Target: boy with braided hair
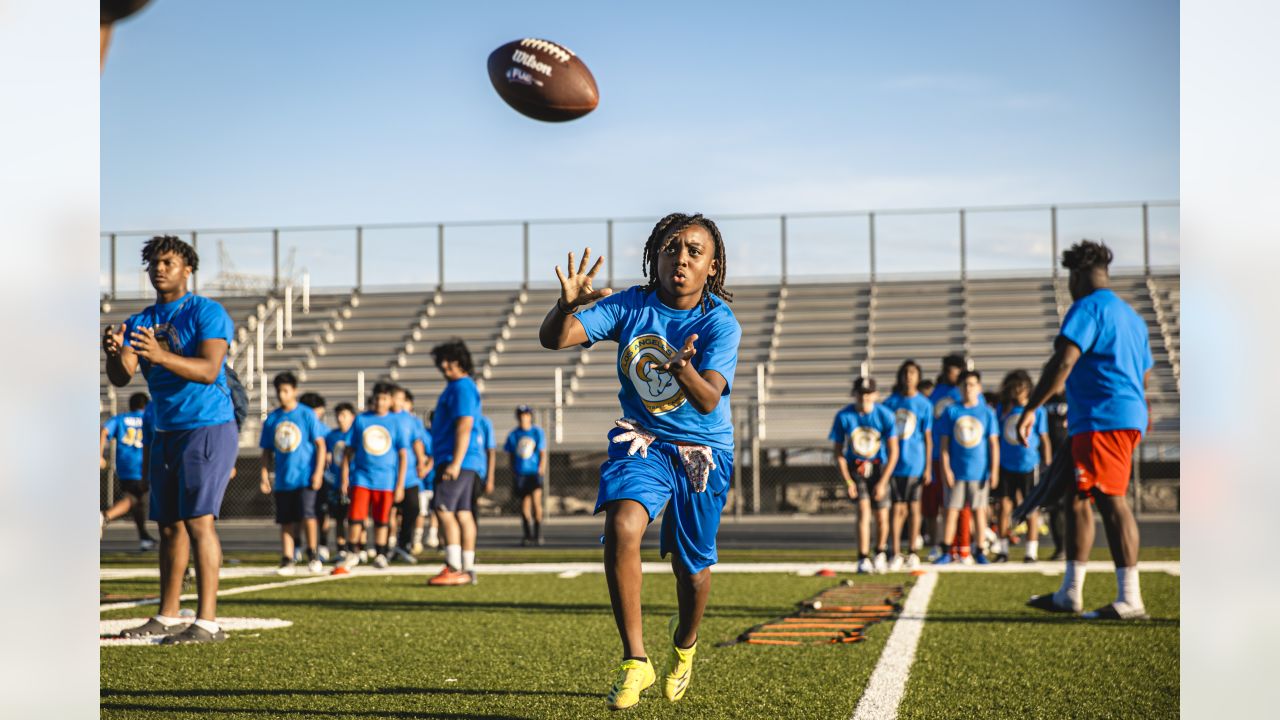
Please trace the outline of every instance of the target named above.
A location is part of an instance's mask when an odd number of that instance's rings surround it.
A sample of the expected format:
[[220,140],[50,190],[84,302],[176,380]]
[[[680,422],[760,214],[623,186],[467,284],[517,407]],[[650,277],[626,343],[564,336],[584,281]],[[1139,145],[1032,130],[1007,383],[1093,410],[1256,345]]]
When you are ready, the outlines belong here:
[[609,433],[608,458],[602,466],[596,512],[605,512],[604,561],[614,617],[622,643],[623,660],[606,702],[611,709],[631,708],[657,677],[644,648],[640,602],[641,580],[640,542],[647,526],[666,505],[661,542],[662,555],[671,554],[679,612],[667,622],[670,659],[663,690],[669,701],[681,700],[688,688],[701,620],[710,590],[710,566],[717,562],[716,534],[731,482],[734,440],[729,400],[742,330],[728,305],[733,296],[724,286],[727,253],[716,223],[701,216],[673,213],[658,221],[645,244],[642,269],[649,282],[614,295],[611,289],[593,290],[592,282],[604,258],[589,266],[589,247],[576,269],[570,252],[567,274],[556,268],[563,292],[540,327],[540,342],[550,350],[610,340],[618,343],[619,398],[624,416]]

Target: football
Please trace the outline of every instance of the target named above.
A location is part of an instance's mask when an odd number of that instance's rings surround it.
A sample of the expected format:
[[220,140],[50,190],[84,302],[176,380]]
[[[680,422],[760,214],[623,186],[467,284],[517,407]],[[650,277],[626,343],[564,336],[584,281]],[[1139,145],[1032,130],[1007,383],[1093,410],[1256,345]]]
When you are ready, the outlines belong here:
[[540,39],[526,38],[507,43],[492,52],[488,59],[488,73],[496,92],[506,103],[519,112],[534,119],[551,122],[563,122],[581,117],[598,107],[599,95],[594,76],[579,57],[560,44]]

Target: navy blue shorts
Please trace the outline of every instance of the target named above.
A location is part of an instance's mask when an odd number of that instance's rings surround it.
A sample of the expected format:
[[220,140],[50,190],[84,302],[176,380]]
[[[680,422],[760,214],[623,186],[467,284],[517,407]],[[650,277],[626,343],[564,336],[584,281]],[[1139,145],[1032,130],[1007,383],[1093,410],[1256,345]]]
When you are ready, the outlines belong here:
[[277,524],[293,523],[308,519],[317,519],[317,497],[320,493],[308,487],[288,491],[275,491],[274,494],[276,515],[275,519]]
[[238,434],[234,420],[222,424],[177,431],[157,431],[153,437],[149,470],[150,496],[149,518],[162,526],[208,514],[217,519],[238,451]]
[[663,558],[673,551],[690,573],[696,573],[718,562],[716,540],[720,520],[732,479],[733,457],[731,452],[713,448],[715,468],[710,471],[705,492],[693,492],[676,445],[658,440],[649,446],[647,459],[639,454],[627,455],[627,443],[612,443],[613,437],[626,431],[616,428],[609,433],[608,459],[601,467],[601,476],[595,512],[599,513],[608,503],[624,499],[634,500],[644,506],[652,522],[666,505],[663,519],[660,550]]
[[443,481],[437,476],[433,501],[437,509],[448,512],[473,511],[473,490],[480,480],[478,474],[471,470],[462,470],[456,479],[448,481]]
[[543,481],[541,476],[537,474],[523,474],[514,476],[514,492],[517,497],[524,497],[531,494],[535,489],[541,489],[543,485]]

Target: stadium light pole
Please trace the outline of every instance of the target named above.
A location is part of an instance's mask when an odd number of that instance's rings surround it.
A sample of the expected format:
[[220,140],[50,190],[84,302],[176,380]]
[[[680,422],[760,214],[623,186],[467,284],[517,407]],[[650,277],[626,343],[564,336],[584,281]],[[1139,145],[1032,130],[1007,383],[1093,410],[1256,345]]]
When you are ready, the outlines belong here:
[[523,266],[523,288],[527,290],[529,286],[530,270],[530,255],[529,232],[529,222],[526,221],[522,223]]
[[117,280],[116,276],[117,268],[117,237],[115,233],[110,233],[110,296],[113,301],[116,297],[117,291]]
[[358,291],[362,290],[363,240],[363,230],[361,226],[356,226],[356,233],[355,266],[356,276],[355,289]]
[[875,221],[875,213],[871,211],[868,215],[869,227],[869,244],[870,282],[874,285],[876,281],[876,244]]
[[437,224],[438,279],[437,291],[443,291],[445,283],[445,233],[443,224]]
[[273,273],[272,284],[272,288],[273,292],[278,291],[279,287],[279,229],[272,229],[272,236]]
[[1149,222],[1148,209],[1148,203],[1144,202],[1141,207],[1142,215],[1143,262],[1144,274],[1149,277],[1151,273],[1150,262]]
[[[196,231],[191,231],[191,241],[192,249],[198,253],[198,235]],[[198,271],[192,274],[192,290],[193,294],[198,294]]]
[[1052,277],[1056,284],[1059,277],[1059,273],[1057,261],[1058,251],[1058,231],[1057,206],[1050,206],[1051,236],[1051,267]]
[[961,209],[959,212],[959,231],[960,253],[960,278],[962,282],[967,281],[967,262],[966,233],[965,210]]
[[614,242],[613,220],[611,219],[606,221],[607,241],[607,287],[612,287],[614,280],[614,260],[613,256]]
[[785,285],[787,281],[788,272],[787,271],[787,220],[785,214],[780,217],[780,240],[781,262],[781,283]]

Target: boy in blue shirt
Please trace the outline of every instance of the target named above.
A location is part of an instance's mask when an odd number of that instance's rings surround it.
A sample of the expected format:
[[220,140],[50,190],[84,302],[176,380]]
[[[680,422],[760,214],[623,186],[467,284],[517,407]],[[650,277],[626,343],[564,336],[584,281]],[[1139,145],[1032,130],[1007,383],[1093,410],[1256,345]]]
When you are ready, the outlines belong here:
[[[1126,498],[1133,453],[1150,423],[1145,392],[1153,362],[1147,326],[1140,316],[1109,288],[1109,267],[1114,255],[1105,245],[1085,240],[1064,251],[1062,265],[1069,270],[1069,287],[1074,302],[1064,318],[1054,353],[1045,366],[1017,428],[1020,440],[1027,445],[1035,427],[1032,412],[1065,387],[1070,448],[1075,483],[1066,528],[1067,568],[1058,592],[1031,597],[1030,606],[1057,612],[1081,612],[1085,565],[1093,543],[1094,525],[1091,501],[1098,505],[1116,570],[1117,600],[1084,616],[1093,619],[1139,619],[1147,617],[1140,592],[1137,564],[1139,545],[1138,528]],[[1071,482],[1069,477],[1054,477],[1045,480]]]
[[474,513],[474,489],[485,468],[485,452],[475,433],[481,414],[481,397],[471,374],[473,370],[471,354],[462,340],[453,340],[436,346],[432,351],[436,366],[448,383],[438,399],[433,415],[431,434],[437,469],[434,500],[438,519],[445,537],[445,566],[428,583],[434,586],[452,586],[474,583],[476,528]]
[[[265,494],[273,494],[276,510],[276,521],[281,527],[282,556],[276,574],[291,576],[294,572],[295,541],[301,524],[305,537],[308,571],[315,574],[323,571],[317,552],[316,495],[322,486],[325,463],[325,440],[328,430],[320,421],[311,408],[298,402],[297,377],[288,371],[276,375],[273,382],[279,406],[270,413],[262,425],[259,446],[262,450],[260,489]],[[274,463],[274,485],[269,470]]]
[[[885,547],[889,532],[890,493],[888,485],[898,461],[899,451],[898,433],[893,412],[876,402],[878,395],[874,378],[858,377],[853,386],[854,402],[836,413],[828,439],[834,443],[834,453],[840,474],[846,485],[848,496],[858,505],[859,559],[856,572],[887,572]],[[877,528],[877,553],[873,564],[869,559],[871,510],[874,506]]]
[[[954,538],[960,511],[967,506],[973,510],[979,528],[986,528],[989,488],[998,488],[1000,482],[998,424],[995,412],[983,399],[980,373],[969,369],[960,375],[961,403],[951,403],[939,417],[943,476],[947,489],[944,541],[948,547]],[[977,541],[973,556],[978,564],[990,564]],[[950,552],[936,559],[936,564],[946,564],[955,559]]]
[[927,395],[933,407],[933,425],[931,475],[936,481],[922,491],[922,510],[924,531],[934,546],[929,555],[929,561],[935,561],[950,551],[942,542],[942,534],[938,521],[938,515],[944,508],[946,487],[942,478],[939,418],[951,404],[961,401],[962,397],[957,385],[960,374],[968,367],[963,354],[954,353],[941,358],[942,368],[936,382]]
[[671,555],[679,611],[666,625],[671,651],[663,692],[672,702],[681,699],[689,686],[699,627],[710,591],[710,566],[717,562],[716,535],[732,479],[734,436],[729,402],[742,330],[728,305],[733,296],[724,286],[726,259],[724,240],[714,222],[701,216],[672,213],[654,226],[643,251],[642,271],[649,282],[617,294],[591,287],[604,259],[589,267],[589,248],[576,268],[570,252],[567,275],[557,266],[561,296],[545,318],[538,334],[543,348],[560,349],[610,340],[618,343],[619,396],[624,416],[609,433],[608,458],[602,466],[596,512],[606,512],[604,563],[623,659],[606,701],[611,710],[635,706],[642,691],[656,681],[655,671],[645,652],[640,605],[641,574],[640,543],[647,526],[665,506],[660,552]]
[[[1028,445],[1023,446],[1017,434],[1017,428],[1033,386],[1029,374],[1024,370],[1013,370],[1002,381],[997,412],[1000,430],[1000,486],[996,496],[1000,497],[996,562],[1007,562],[1011,531],[1010,519],[1014,508],[1022,503],[1034,486],[1037,466],[1048,468],[1051,461],[1047,413],[1043,407],[1036,409],[1032,435]],[[1024,563],[1037,562],[1039,531],[1039,514],[1034,509],[1026,518],[1028,528]]]
[[[129,318],[119,327],[106,327],[102,340],[108,378],[117,388],[127,385],[137,371],[145,376],[154,407],[155,428],[149,453],[150,517],[160,525],[160,612],[141,626],[123,631],[123,638],[163,637],[163,644],[219,642],[226,638],[216,619],[217,592],[222,554],[215,524],[238,450],[238,435],[231,392],[227,384],[224,365],[235,325],[219,303],[187,292],[187,282],[198,267],[198,256],[192,247],[175,236],[155,236],[144,244],[141,255],[156,294],[156,303]],[[179,615],[182,585],[192,549],[195,557],[198,602],[197,619],[188,625]]]
[[[888,572],[917,569],[919,562],[915,544],[921,529],[921,490],[932,485],[931,460],[933,452],[932,432],[933,424],[933,407],[929,400],[918,390],[922,368],[911,359],[902,363],[897,372],[893,392],[883,405],[894,412],[900,450],[899,461],[895,466],[890,486],[891,499],[893,503],[892,530],[892,557],[888,568]],[[902,531],[909,518],[908,533],[910,552],[901,552]]]
[[[352,425],[356,416],[354,406],[346,402],[335,405],[335,416],[339,426],[328,431],[325,438],[326,456],[326,466],[324,478],[324,486],[320,494],[326,499],[317,506],[317,514],[323,506],[325,514],[332,519],[334,528],[334,549],[338,564],[345,560],[348,550],[346,534],[346,519],[349,508],[349,500],[341,489],[342,466],[349,463],[345,451],[350,442]],[[327,542],[327,532],[322,530],[321,538]]]
[[155,549],[156,545],[146,528],[145,500],[144,495],[148,490],[143,471],[143,416],[149,400],[145,393],[133,393],[129,399],[129,411],[112,417],[102,426],[100,437],[100,467],[106,469],[108,465],[105,455],[111,442],[115,442],[115,457],[114,470],[122,491],[119,499],[109,508],[101,514],[100,531],[110,522],[127,514],[131,514],[137,529],[140,551],[149,551]]
[[513,494],[520,500],[523,532],[522,547],[534,544],[540,546],[544,544],[541,526],[542,522],[542,489],[548,455],[544,431],[533,424],[533,410],[527,405],[520,405],[514,410],[518,425],[507,436],[503,449],[509,456],[513,475],[514,489]]
[[388,566],[389,523],[393,506],[403,500],[412,440],[407,434],[405,424],[392,415],[394,385],[380,381],[374,387],[371,402],[372,409],[357,416],[352,426],[350,441],[345,450],[348,462],[341,466],[341,491],[349,496],[348,529],[350,553],[333,572],[342,575],[360,562],[360,553],[367,551],[367,535],[364,525],[366,518],[373,521],[376,553],[372,565],[381,570]]
[[422,478],[428,465],[426,433],[423,423],[413,412],[413,394],[406,388],[396,385],[393,395],[393,416],[404,425],[404,430],[410,442],[412,467],[407,471],[404,499],[395,507],[393,529],[397,540],[393,553],[395,558],[410,564],[417,564],[413,548],[413,534],[417,533],[420,546],[422,518],[421,508],[422,490]]

